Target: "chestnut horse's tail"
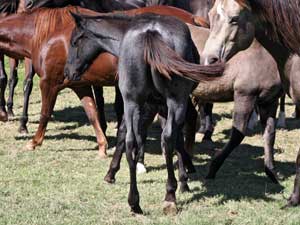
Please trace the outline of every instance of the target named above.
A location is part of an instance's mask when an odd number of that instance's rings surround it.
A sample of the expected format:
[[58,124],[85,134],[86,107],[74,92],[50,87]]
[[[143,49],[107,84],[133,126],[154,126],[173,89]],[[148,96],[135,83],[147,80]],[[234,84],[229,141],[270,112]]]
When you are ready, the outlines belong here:
[[186,61],[180,56],[172,49],[161,39],[161,35],[155,31],[146,31],[144,39],[144,57],[145,61],[158,71],[169,80],[171,80],[172,73],[173,74],[190,79],[194,81],[199,82],[207,81],[216,79],[217,76],[221,76],[224,71],[224,64],[216,64],[207,66],[203,66],[198,64],[191,63]]

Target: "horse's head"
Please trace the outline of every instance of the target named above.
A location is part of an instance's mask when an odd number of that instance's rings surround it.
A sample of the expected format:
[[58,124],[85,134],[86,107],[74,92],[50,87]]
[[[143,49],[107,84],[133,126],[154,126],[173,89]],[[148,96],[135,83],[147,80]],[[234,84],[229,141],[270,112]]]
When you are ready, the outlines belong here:
[[239,51],[243,50],[249,47],[253,40],[255,35],[255,27],[250,6],[246,0],[216,0],[214,6],[209,12],[210,26],[210,34],[205,46],[203,53],[203,56],[205,64],[211,64],[217,61],[227,61],[234,55]]
[[70,80],[80,80],[81,76],[88,68],[92,63],[95,58],[101,53],[102,48],[98,44],[93,35],[90,31],[86,30],[87,26],[87,20],[78,15],[71,13],[74,19],[76,26],[73,31],[71,36],[69,48],[67,61],[64,70],[64,76]]
[[71,0],[25,0],[25,8],[28,9],[34,9],[44,7],[62,7],[67,5],[71,3]]

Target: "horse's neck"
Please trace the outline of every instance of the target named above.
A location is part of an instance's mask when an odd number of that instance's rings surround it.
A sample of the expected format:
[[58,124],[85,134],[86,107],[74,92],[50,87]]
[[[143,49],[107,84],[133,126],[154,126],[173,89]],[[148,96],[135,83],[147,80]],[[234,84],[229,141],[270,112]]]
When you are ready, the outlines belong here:
[[25,0],[19,0],[18,8],[17,9],[17,13],[20,13],[25,11]]
[[120,44],[126,31],[128,26],[128,22],[118,20],[117,23],[110,23],[109,26],[109,32],[108,34],[106,29],[99,29],[95,32],[97,33],[101,36],[107,37],[98,39],[98,42],[103,49],[116,56],[120,56],[119,55]]
[[278,69],[282,71],[284,68],[291,54],[291,53],[289,50],[278,43],[269,39],[265,34],[258,34],[257,33],[256,38],[268,52],[272,55],[276,62],[278,66]]
[[23,58],[24,57],[31,57],[31,48],[32,38],[34,35],[33,23],[28,23],[24,17],[16,14],[2,19],[0,21],[0,49],[10,56]]

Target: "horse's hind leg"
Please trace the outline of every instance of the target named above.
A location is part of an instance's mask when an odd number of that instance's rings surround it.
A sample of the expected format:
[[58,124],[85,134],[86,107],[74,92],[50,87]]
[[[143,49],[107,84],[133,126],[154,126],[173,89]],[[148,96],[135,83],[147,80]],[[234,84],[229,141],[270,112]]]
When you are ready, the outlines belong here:
[[190,98],[188,100],[187,113],[186,111],[185,122],[185,149],[188,154],[192,157],[193,155],[193,146],[195,142],[196,127],[197,125],[196,123],[198,114]]
[[119,127],[122,121],[124,112],[124,105],[122,96],[119,88],[117,84],[115,87],[115,100],[114,107],[116,114],[117,118],[118,126]]
[[291,195],[288,199],[287,204],[285,207],[295,206],[300,205],[300,149],[299,149],[297,154],[296,161],[296,176],[294,182],[294,186],[293,191]]
[[103,87],[99,86],[93,86],[93,89],[96,103],[98,112],[99,114],[99,119],[102,131],[104,132],[104,134],[106,133],[107,125],[105,116],[104,105],[105,104],[103,94]]
[[8,116],[5,107],[5,91],[7,84],[7,75],[5,71],[4,60],[4,56],[1,52],[0,54],[0,121],[4,121],[4,122],[8,120]]
[[205,103],[204,106],[204,114],[206,127],[205,125],[205,132],[202,141],[212,141],[212,137],[211,139],[214,130],[213,121],[212,115],[213,105],[212,103]]
[[137,186],[136,173],[136,168],[138,157],[138,152],[142,145],[142,139],[143,141],[142,134],[141,117],[142,109],[140,105],[135,101],[127,99],[124,105],[124,115],[126,123],[127,132],[126,137],[126,157],[129,165],[130,175],[130,189],[128,197],[128,202],[131,208],[132,212],[140,214],[143,213],[140,207],[139,202],[139,194]]
[[45,79],[41,79],[40,82],[40,87],[42,100],[42,104],[41,113],[38,129],[35,134],[35,135],[32,140],[31,140],[27,143],[26,148],[28,150],[34,150],[37,146],[41,145],[44,139],[45,134],[47,125],[50,118],[53,112],[53,110],[56,100],[59,89],[55,83],[49,82],[49,80]]
[[[187,101],[188,95],[186,99],[184,99],[183,96],[177,96],[177,99],[171,97],[167,98],[168,114],[166,125],[164,129],[161,136],[161,143],[163,151],[165,156],[168,175],[166,190],[165,200],[163,209],[165,214],[172,214],[177,213],[176,201],[176,197],[177,181],[174,173],[173,158],[173,152],[175,145],[178,140],[181,141],[183,140],[182,134],[182,130],[186,111],[187,105]],[[186,180],[182,178],[183,185],[186,185]],[[179,152],[183,149],[179,148],[178,150]]]
[[115,176],[118,171],[119,171],[120,167],[120,163],[122,158],[123,152],[125,152],[126,146],[125,148],[126,130],[125,119],[123,119],[118,129],[117,134],[117,141],[116,148],[111,161],[109,169],[105,177],[104,178],[105,181],[109,183],[115,183]]
[[181,192],[185,192],[190,191],[189,187],[187,183],[188,179],[188,176],[184,167],[184,163],[183,162],[188,160],[189,162],[192,166],[194,170],[195,170],[191,160],[190,160],[189,156],[186,152],[184,148],[184,142],[183,137],[182,130],[179,130],[178,132],[178,136],[177,140],[176,149],[178,160],[178,173],[180,184],[180,190]]
[[280,109],[277,123],[277,127],[282,128],[286,128],[286,123],[285,108],[285,98],[286,94],[283,94],[281,98],[280,99]]
[[106,152],[107,146],[107,141],[105,136],[101,128],[98,117],[98,114],[94,100],[94,99],[91,86],[84,86],[86,87],[74,88],[73,89],[81,101],[87,116],[95,131],[97,139],[97,142],[99,146],[99,154],[100,158],[106,158],[107,156]]
[[13,108],[13,101],[14,91],[18,81],[17,67],[18,67],[19,62],[17,59],[11,58],[9,59],[10,67],[10,77],[8,82],[9,90],[9,96],[7,102],[7,108],[8,116],[10,117],[14,117]]
[[232,128],[229,142],[227,143],[220,153],[216,153],[216,155],[212,161],[210,165],[209,171],[207,177],[205,178],[209,179],[215,178],[217,172],[220,168],[225,160],[236,147],[241,143],[244,138],[249,118],[254,108],[255,97],[241,94],[237,91],[235,91],[234,98],[234,109],[233,126]]
[[25,69],[26,77],[24,81],[23,89],[24,95],[23,110],[22,115],[20,119],[20,126],[18,130],[21,133],[28,133],[27,125],[28,119],[28,112],[29,102],[29,98],[31,94],[33,86],[33,78],[35,74],[31,59],[25,58]]
[[275,183],[278,183],[277,176],[274,165],[274,146],[276,131],[275,123],[276,111],[278,106],[278,102],[277,100],[271,104],[263,104],[259,105],[260,120],[264,130],[263,139],[264,137],[264,162],[265,172],[268,177]]

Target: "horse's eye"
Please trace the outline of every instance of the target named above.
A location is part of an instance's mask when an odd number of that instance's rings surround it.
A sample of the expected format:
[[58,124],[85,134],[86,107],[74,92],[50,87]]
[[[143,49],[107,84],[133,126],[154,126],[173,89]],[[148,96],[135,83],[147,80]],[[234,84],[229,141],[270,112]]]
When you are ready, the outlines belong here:
[[235,17],[231,17],[229,23],[233,25],[236,25],[237,24],[239,20],[239,16],[233,16]]

